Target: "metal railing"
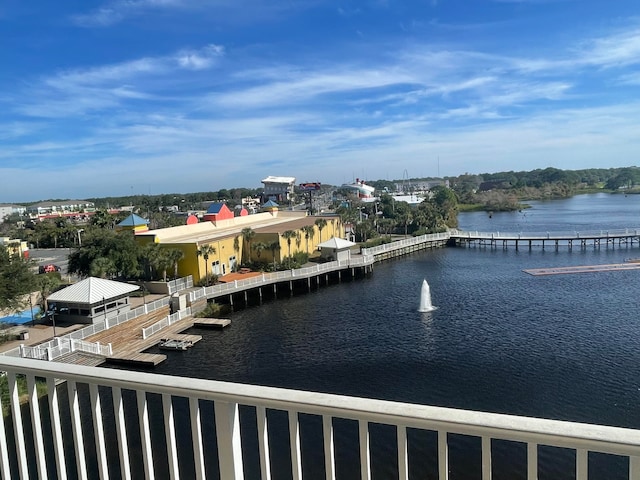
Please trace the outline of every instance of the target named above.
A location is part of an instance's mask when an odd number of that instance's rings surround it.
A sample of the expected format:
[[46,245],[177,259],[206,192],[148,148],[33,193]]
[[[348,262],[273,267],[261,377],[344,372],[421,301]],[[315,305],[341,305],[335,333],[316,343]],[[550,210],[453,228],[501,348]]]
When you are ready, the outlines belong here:
[[[309,472],[323,472],[326,479],[336,479],[338,468],[352,468],[351,474],[342,472],[342,478],[410,478],[432,478],[447,480],[451,469],[472,469],[474,478],[490,480],[502,463],[494,461],[498,442],[510,442],[526,450],[521,467],[529,480],[537,479],[540,471],[547,467],[537,460],[547,445],[569,451],[571,460],[559,465],[554,477],[587,480],[595,459],[591,452],[612,454],[625,458],[624,476],[634,480],[640,479],[640,431],[630,429],[411,404],[336,395],[128,371],[52,363],[20,358],[0,357],[0,371],[7,371],[8,407],[12,430],[0,421],[0,472],[3,479],[52,477],[54,468],[60,480],[76,474],[79,479],[109,478],[109,469],[118,470],[121,478],[179,478],[184,473],[185,478],[235,480],[249,477],[265,479],[287,477],[300,480]],[[473,440],[477,453],[470,453],[456,445],[461,436]],[[47,403],[38,400],[36,379],[47,382]],[[27,393],[19,392],[18,376],[26,376]],[[342,428],[351,428],[351,442],[345,442]],[[545,450],[545,463],[554,461]],[[385,476],[375,472],[383,464]],[[452,444],[457,454],[449,455]],[[26,398],[28,405],[21,405],[21,398]],[[386,448],[378,448],[383,438]]]

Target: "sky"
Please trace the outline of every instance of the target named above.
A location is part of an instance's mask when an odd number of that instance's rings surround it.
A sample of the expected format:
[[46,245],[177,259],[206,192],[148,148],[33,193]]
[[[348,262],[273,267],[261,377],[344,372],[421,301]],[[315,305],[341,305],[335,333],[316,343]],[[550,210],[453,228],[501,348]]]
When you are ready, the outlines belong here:
[[369,180],[451,176],[553,167],[566,170],[636,166],[640,152],[640,5],[637,0],[362,0],[30,0],[0,1],[0,202],[15,203],[41,200],[209,191],[236,187],[259,188],[267,175],[296,177],[296,181],[340,185],[358,178]]

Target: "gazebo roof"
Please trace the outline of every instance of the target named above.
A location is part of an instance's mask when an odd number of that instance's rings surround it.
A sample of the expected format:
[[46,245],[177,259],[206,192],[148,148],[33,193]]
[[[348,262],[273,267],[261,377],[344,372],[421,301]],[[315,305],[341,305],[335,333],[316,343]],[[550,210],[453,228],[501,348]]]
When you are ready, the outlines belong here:
[[131,214],[119,223],[118,222],[118,226],[134,226],[132,227],[143,225],[148,225],[149,221],[135,214]]
[[278,204],[272,200],[269,200],[261,206],[264,208],[270,208],[279,207],[279,204]]
[[356,243],[336,237],[332,237],[332,238],[322,243],[318,244],[318,247],[323,248],[331,248],[340,250],[352,247],[357,244]]
[[79,303],[84,304],[94,304],[124,295],[139,289],[139,286],[93,277],[88,278],[54,293],[47,297],[47,302]]

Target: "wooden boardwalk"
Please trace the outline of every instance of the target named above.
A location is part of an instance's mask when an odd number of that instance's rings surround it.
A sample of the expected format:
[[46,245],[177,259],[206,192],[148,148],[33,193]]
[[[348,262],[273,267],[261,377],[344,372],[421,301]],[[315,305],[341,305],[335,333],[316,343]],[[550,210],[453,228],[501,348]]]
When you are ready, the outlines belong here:
[[[109,357],[91,356],[76,354],[71,354],[60,360],[69,363],[98,365],[105,362],[117,364],[152,367],[166,360],[167,355],[156,353],[146,353],[145,351],[157,345],[163,339],[189,340],[194,344],[201,340],[203,336],[180,333],[194,326],[195,319],[189,316],[161,330],[145,339],[142,336],[142,329],[150,326],[164,318],[169,314],[169,306],[149,314],[130,320],[86,338],[88,342],[98,342],[103,345],[111,343],[113,354]],[[200,322],[209,319],[196,319]],[[219,322],[221,319],[210,319]]]
[[580,266],[558,267],[531,269],[522,270],[526,273],[535,276],[544,275],[571,274],[611,271],[621,271],[636,270],[640,269],[640,263],[623,263],[621,264],[614,264],[592,265]]

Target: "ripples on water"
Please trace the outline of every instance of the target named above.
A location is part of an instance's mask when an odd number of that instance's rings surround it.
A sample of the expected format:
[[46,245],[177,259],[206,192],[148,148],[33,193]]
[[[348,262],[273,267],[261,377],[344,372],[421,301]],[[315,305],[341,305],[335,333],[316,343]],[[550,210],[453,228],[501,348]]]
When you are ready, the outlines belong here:
[[[169,360],[156,369],[160,373],[376,398],[415,403],[640,428],[640,373],[638,300],[640,293],[639,271],[625,271],[543,276],[529,276],[522,269],[622,262],[640,255],[637,247],[553,249],[451,248],[423,252],[377,265],[369,278],[321,288],[307,294],[251,306],[233,314],[231,326],[221,332],[204,332],[204,340],[188,351],[169,355]],[[461,216],[462,228],[488,231],[493,225],[504,231],[550,231],[613,229],[638,224],[631,215],[640,205],[640,196],[627,200],[603,198],[608,207],[587,211],[587,206],[600,196],[568,200],[558,208],[544,204],[523,213]],[[433,305],[439,309],[428,313],[417,313],[422,279],[430,284]],[[520,456],[511,445],[502,455],[499,441],[496,446],[496,463]],[[350,438],[347,427],[337,441]],[[553,479],[554,467],[545,468],[546,475]],[[510,478],[526,478],[515,469]],[[610,479],[609,466],[599,470]],[[544,465],[547,453],[543,449],[540,463]],[[564,463],[574,462],[564,454]]]

